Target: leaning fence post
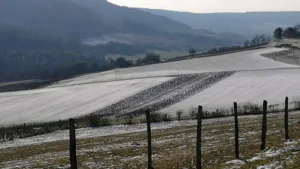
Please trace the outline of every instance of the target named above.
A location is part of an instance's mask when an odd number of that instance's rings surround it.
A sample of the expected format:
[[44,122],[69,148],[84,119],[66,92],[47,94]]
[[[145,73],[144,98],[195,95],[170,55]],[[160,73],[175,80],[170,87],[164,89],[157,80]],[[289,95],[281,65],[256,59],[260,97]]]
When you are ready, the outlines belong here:
[[234,109],[235,125],[235,151],[236,159],[239,159],[239,134],[238,119],[237,104],[238,103],[234,102]]
[[197,130],[197,136],[196,151],[196,163],[197,169],[201,169],[202,168],[201,161],[201,138],[202,116],[203,110],[202,106],[199,106],[198,109],[198,115]]
[[151,137],[151,128],[150,124],[151,126],[150,112],[149,107],[146,111],[147,128],[148,144],[148,169],[152,169],[152,152]]
[[77,169],[77,165],[76,148],[76,144],[75,127],[75,123],[74,119],[70,119],[69,122],[69,128],[70,144],[70,159],[71,169]]
[[264,150],[265,148],[266,140],[267,124],[267,102],[268,101],[264,100],[263,105],[263,114],[262,125],[262,129],[261,144],[261,150]]
[[285,124],[285,140],[289,140],[290,139],[289,136],[288,126],[289,128],[288,124],[289,126],[288,121],[288,97],[286,97],[285,100],[285,118],[284,116]]

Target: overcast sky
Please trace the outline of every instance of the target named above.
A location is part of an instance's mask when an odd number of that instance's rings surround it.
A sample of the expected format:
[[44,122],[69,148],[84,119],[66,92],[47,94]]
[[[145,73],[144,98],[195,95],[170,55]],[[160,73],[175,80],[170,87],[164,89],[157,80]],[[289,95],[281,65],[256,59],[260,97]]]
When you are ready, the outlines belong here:
[[109,2],[123,6],[134,7],[150,8],[155,9],[162,9],[180,11],[185,11],[199,13],[204,13],[227,12],[236,12],[259,11],[300,11],[300,0],[108,0]]

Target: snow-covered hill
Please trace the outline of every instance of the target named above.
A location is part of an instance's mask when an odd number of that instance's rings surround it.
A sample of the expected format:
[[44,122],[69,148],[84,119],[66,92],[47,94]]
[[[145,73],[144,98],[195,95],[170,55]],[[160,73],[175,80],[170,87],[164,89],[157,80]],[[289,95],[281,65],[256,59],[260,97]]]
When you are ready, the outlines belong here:
[[[147,105],[152,106],[158,106],[154,109],[173,114],[178,110],[187,110],[198,105],[202,105],[207,109],[220,108],[232,106],[232,101],[243,102],[249,102],[260,103],[264,98],[273,103],[283,102],[284,97],[288,96],[295,100],[300,98],[300,71],[299,66],[275,61],[266,57],[261,54],[283,51],[288,49],[270,47],[261,49],[240,52],[210,57],[190,59],[186,60],[122,69],[118,69],[105,72],[86,75],[62,81],[42,89],[14,92],[0,93],[0,125],[50,121],[81,116],[96,112],[101,112],[108,110],[115,111],[110,114],[125,113]],[[121,105],[121,107],[113,106],[115,105]]]

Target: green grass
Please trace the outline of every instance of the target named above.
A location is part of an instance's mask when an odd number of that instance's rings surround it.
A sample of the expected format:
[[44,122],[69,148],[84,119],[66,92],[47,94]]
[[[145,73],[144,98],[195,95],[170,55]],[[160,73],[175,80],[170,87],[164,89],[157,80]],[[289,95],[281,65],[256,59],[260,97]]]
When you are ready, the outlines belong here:
[[[77,146],[78,164],[80,168],[122,168],[126,169],[137,168],[146,168],[147,164],[147,136],[146,132],[115,135],[95,138],[81,139],[77,141]],[[167,129],[155,130],[152,132],[153,156],[153,167],[157,169],[190,168],[194,168],[195,164],[196,125],[191,126],[179,126]],[[221,121],[209,123],[203,123],[202,152],[203,167],[209,169],[232,167],[232,165],[226,165],[225,162],[235,159],[234,152],[234,127],[233,118],[228,121]],[[56,141],[58,142],[45,143],[40,145],[36,145],[13,148],[1,149],[0,158],[0,168],[6,167],[5,163],[8,162],[15,165],[17,159],[27,163],[30,169],[35,167],[46,168],[55,168],[68,165],[68,141]],[[262,152],[260,148],[261,116],[253,118],[240,118],[240,144],[241,160],[246,161]],[[268,116],[267,149],[277,150],[286,146],[283,139],[284,137],[283,114]],[[280,155],[251,162],[247,162],[240,168],[254,168],[260,165],[265,165],[273,163],[276,161],[281,161],[285,168],[300,168],[300,158],[299,149],[292,149],[284,152]],[[290,137],[296,140],[300,139],[299,125],[300,117],[299,113],[291,116],[290,121]],[[285,159],[290,158],[290,160]]]

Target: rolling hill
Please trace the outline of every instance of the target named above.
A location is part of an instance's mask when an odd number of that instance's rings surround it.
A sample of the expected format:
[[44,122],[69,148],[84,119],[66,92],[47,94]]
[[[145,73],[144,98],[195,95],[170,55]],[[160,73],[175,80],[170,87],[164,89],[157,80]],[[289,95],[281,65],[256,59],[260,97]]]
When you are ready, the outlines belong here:
[[282,103],[283,97],[288,96],[295,102],[299,98],[298,87],[300,83],[298,76],[299,72],[299,65],[293,65],[275,61],[266,57],[262,56],[262,54],[270,53],[270,55],[277,55],[281,52],[283,59],[288,52],[287,49],[269,48],[259,49],[203,58],[198,58],[172,62],[122,69],[118,69],[105,72],[86,75],[62,81],[44,88],[27,91],[0,93],[0,114],[1,124],[8,124],[52,121],[87,115],[91,113],[103,115],[117,115],[138,112],[146,107],[151,107],[151,110],[164,112],[174,116],[177,110],[183,110],[185,114],[192,108],[200,104],[209,110],[213,110],[217,108],[226,108],[231,106],[234,100],[242,104],[250,102],[254,103],[258,103],[264,99],[268,99],[271,104]]
[[[125,35],[131,39],[143,39],[143,43],[148,43],[144,36],[153,36],[156,41],[160,41],[163,39],[167,39],[176,44],[172,46],[180,45],[176,43],[184,37],[189,40],[182,44],[192,46],[190,45],[196,42],[199,46],[206,41],[213,41],[214,45],[219,46],[227,43],[228,45],[242,42],[242,38],[234,34],[230,34],[230,39],[228,36],[217,34],[214,36],[209,35],[205,36],[204,31],[200,36],[194,33],[190,26],[163,16],[161,16],[142,11],[138,9],[123,7],[112,4],[104,0],[90,0],[86,1],[74,0],[53,0],[49,1],[31,0],[26,1],[12,0],[2,0],[0,3],[0,25],[7,25],[30,31],[59,36],[70,37],[70,36],[82,39],[97,37],[101,37],[103,35],[114,35],[118,34]],[[160,45],[162,44],[154,41],[148,38],[148,40],[156,45]],[[165,44],[169,43],[166,41],[162,41]],[[114,41],[118,41],[117,37]],[[197,37],[194,39],[191,37]]]
[[158,15],[164,16],[169,18],[186,24],[190,26],[195,29],[202,29],[211,30],[217,32],[234,32],[246,36],[252,36],[256,34],[264,34],[271,35],[274,30],[278,27],[284,27],[293,26],[299,23],[299,19],[296,19],[300,17],[300,12],[257,12],[235,13],[193,13],[172,11],[151,9],[142,9],[142,10]]

